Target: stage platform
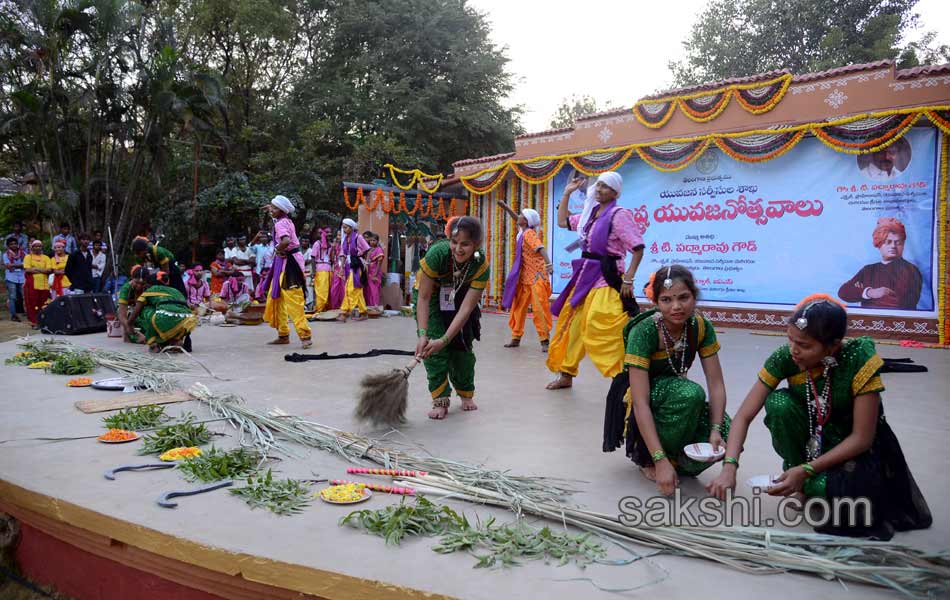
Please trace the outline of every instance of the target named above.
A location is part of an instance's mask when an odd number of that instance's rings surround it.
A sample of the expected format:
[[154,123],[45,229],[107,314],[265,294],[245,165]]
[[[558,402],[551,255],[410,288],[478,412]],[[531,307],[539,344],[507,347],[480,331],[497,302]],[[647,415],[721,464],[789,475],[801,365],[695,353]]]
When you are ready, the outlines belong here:
[[[301,516],[281,517],[248,506],[223,490],[183,499],[177,509],[163,509],[154,502],[162,492],[192,487],[173,470],[121,475],[109,482],[101,474],[110,467],[149,460],[134,454],[141,443],[115,445],[80,440],[54,443],[13,442],[0,445],[0,509],[21,521],[22,536],[17,555],[26,574],[79,600],[123,598],[149,599],[264,598],[315,597],[333,599],[418,598],[617,598],[601,589],[643,588],[621,596],[693,600],[713,594],[733,597],[885,598],[894,592],[798,575],[749,576],[701,559],[660,556],[628,565],[556,566],[535,562],[511,569],[474,569],[475,559],[467,554],[440,555],[432,551],[435,539],[414,539],[392,548],[381,539],[337,524],[353,507],[331,506],[317,500]],[[456,398],[446,421],[428,420],[429,399],[422,368],[412,374],[409,423],[391,438],[417,443],[435,455],[527,475],[546,475],[587,481],[575,502],[614,515],[623,496],[656,496],[655,486],[641,477],[622,452],[602,453],[603,405],[609,384],[586,361],[573,389],[551,392],[543,389],[550,377],[531,326],[519,349],[502,349],[509,336],[505,316],[485,315],[482,341],[477,347],[476,412],[463,413]],[[260,410],[275,407],[343,430],[378,435],[352,418],[358,382],[364,373],[406,364],[405,356],[291,364],[282,357],[299,346],[266,346],[274,334],[267,326],[224,328],[204,325],[193,334],[195,355],[225,381],[195,377],[210,388],[237,393]],[[886,413],[935,519],[931,529],[897,535],[894,540],[925,550],[944,550],[950,537],[950,479],[946,437],[950,427],[950,352],[939,349],[911,349],[881,344],[878,352],[885,357],[909,357],[931,369],[927,374],[884,374]],[[1,364],[0,439],[101,434],[101,414],[81,414],[74,401],[107,396],[112,393],[65,387],[68,378]],[[395,317],[354,323],[313,323],[315,344],[310,352],[364,352],[374,348],[413,349],[415,324],[409,318]],[[735,412],[767,355],[785,339],[727,328],[719,333],[730,415]],[[739,476],[739,494],[752,494],[743,482],[752,475],[780,472],[780,465],[760,416],[751,428]],[[275,468],[282,477],[344,478],[346,462],[326,452],[302,450],[304,458],[283,460]],[[71,338],[77,344],[146,352],[101,334]],[[511,520],[511,513],[449,500],[467,515]],[[719,469],[715,466],[697,479],[683,481],[683,494],[705,497],[703,486]],[[197,401],[166,405],[172,416],[188,410],[201,420],[210,415]],[[208,426],[230,436],[217,438],[219,448],[238,445],[234,430],[223,422]],[[378,494],[357,508],[378,509],[399,499]],[[0,344],[0,359],[16,353],[14,342]],[[774,517],[776,501],[766,497],[763,512]],[[609,545],[611,558],[630,558],[625,552]],[[690,376],[703,381],[698,362]]]

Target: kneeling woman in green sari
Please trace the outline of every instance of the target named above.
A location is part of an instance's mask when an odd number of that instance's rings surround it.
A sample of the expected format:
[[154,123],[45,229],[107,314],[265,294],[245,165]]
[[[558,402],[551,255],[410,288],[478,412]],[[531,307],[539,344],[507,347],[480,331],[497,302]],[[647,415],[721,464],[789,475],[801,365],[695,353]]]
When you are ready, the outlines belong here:
[[[656,482],[660,493],[671,495],[678,484],[678,476],[696,476],[712,464],[693,460],[684,454],[684,447],[693,443],[709,442],[718,452],[728,434],[730,420],[725,413],[726,393],[718,357],[719,345],[712,323],[695,309],[698,291],[691,272],[681,265],[669,265],[652,275],[645,292],[657,307],[635,316],[624,328],[626,373],[615,379],[607,399],[603,450],[612,451],[619,447],[625,438],[627,454],[640,468],[645,477]],[[709,403],[702,387],[685,377],[697,354],[700,358],[709,391]]]
[[142,269],[140,273],[145,283],[145,289],[137,298],[135,306],[129,318],[143,334],[152,352],[157,352],[167,346],[180,346],[186,337],[198,324],[198,320],[189,307],[185,298],[179,291],[168,286],[167,275],[163,272]]
[[[839,519],[839,525],[817,527],[818,532],[889,539],[898,531],[930,527],[932,515],[905,461],[899,442],[885,419],[881,398],[884,386],[879,373],[884,361],[876,354],[874,342],[868,337],[844,340],[848,319],[844,307],[828,295],[818,294],[804,299],[792,316],[787,331],[788,342],[769,357],[736,416],[721,474],[706,487],[711,494],[723,499],[735,486],[739,455],[750,424],[764,406],[766,412],[765,423],[771,434],[773,447],[783,461],[783,472],[768,491],[770,495],[825,498],[833,503],[837,499],[867,498],[870,502],[870,516],[857,504],[855,524]],[[784,379],[788,387],[776,389]]]

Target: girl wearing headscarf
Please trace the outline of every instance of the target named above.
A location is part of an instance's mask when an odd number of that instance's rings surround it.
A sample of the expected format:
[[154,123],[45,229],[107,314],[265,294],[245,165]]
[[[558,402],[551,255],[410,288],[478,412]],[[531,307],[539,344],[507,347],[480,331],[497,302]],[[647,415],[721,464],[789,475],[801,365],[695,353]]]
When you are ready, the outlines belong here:
[[312,346],[311,331],[306,319],[304,307],[305,302],[304,291],[306,283],[303,274],[304,262],[299,250],[300,246],[293,221],[289,217],[295,210],[290,200],[282,195],[274,197],[266,207],[274,221],[275,257],[265,283],[267,295],[264,317],[278,332],[278,337],[268,344],[278,345],[289,344],[289,331],[288,318],[292,321],[304,349]]
[[539,213],[535,209],[525,208],[519,216],[503,201],[499,201],[499,205],[516,221],[520,230],[516,242],[516,252],[514,262],[506,280],[502,303],[502,308],[510,310],[509,326],[512,332],[512,340],[504,347],[516,347],[520,345],[529,306],[532,310],[534,323],[543,352],[547,352],[552,321],[550,304],[551,288],[549,274],[554,271],[546,250],[537,233],[541,221]]
[[[584,213],[571,215],[568,210],[569,196],[586,182],[584,178],[577,177],[567,185],[558,208],[558,226],[579,232],[583,251],[581,258],[572,261],[572,278],[552,307],[552,313],[558,316],[557,328],[551,342],[547,366],[558,377],[545,387],[551,390],[571,387],[582,357],[587,353],[594,364],[605,377],[613,378],[623,372],[624,350],[621,338],[623,329],[629,318],[638,312],[633,292],[633,279],[642,258],[644,246],[640,231],[630,210],[619,207],[618,202],[622,189],[622,176],[612,171],[600,175],[592,191],[588,190]],[[624,273],[624,256],[629,252],[633,257]]]
[[362,320],[366,318],[366,302],[364,294],[364,281],[365,269],[363,261],[369,250],[369,245],[363,236],[357,232],[357,223],[351,219],[343,219],[341,254],[345,259],[343,266],[344,270],[345,291],[340,309],[339,321],[345,322],[352,310],[358,313],[354,320]]
[[380,239],[378,235],[372,232],[366,232],[365,237],[369,245],[370,249],[367,255],[367,282],[364,292],[367,306],[380,306],[380,292],[383,273],[383,262],[385,253],[380,244]]
[[[801,300],[786,329],[788,342],[770,355],[736,414],[720,475],[706,486],[710,494],[723,499],[736,485],[736,474],[750,424],[764,407],[764,422],[771,435],[772,446],[781,459],[783,471],[766,491],[772,496],[793,496],[801,503],[806,498],[824,498],[836,512],[841,505],[856,512],[835,514],[817,531],[836,535],[865,536],[888,541],[896,531],[928,528],[932,523],[932,514],[909,469],[899,443],[884,414],[881,395],[885,388],[880,374],[883,363],[870,337],[845,339],[848,322],[846,310],[838,301],[825,294],[816,294]],[[867,500],[868,504],[843,502],[837,500]]]
[[52,263],[52,280],[50,284],[51,296],[54,299],[65,294],[71,283],[65,274],[65,270],[69,256],[65,251],[66,244],[62,241],[58,241],[53,244],[54,253],[51,259]]
[[326,236],[332,231],[328,228],[321,228],[316,230],[311,252],[314,268],[314,313],[321,313],[329,309],[330,281],[332,270],[332,249]]
[[342,254],[341,232],[337,231],[332,245],[330,254],[332,266],[331,280],[328,303],[329,303],[329,309],[335,310],[340,308],[343,302],[346,289],[345,268],[346,257]]
[[30,244],[30,252],[23,259],[25,277],[24,290],[24,306],[28,320],[35,328],[38,322],[38,314],[50,299],[50,289],[48,276],[53,272],[52,259],[43,253],[43,243],[39,240],[33,240]]
[[144,282],[144,290],[138,297],[129,319],[142,334],[151,351],[156,352],[167,346],[183,346],[184,340],[198,324],[198,319],[191,310],[184,295],[168,285],[169,281],[166,273],[143,267],[137,274]]

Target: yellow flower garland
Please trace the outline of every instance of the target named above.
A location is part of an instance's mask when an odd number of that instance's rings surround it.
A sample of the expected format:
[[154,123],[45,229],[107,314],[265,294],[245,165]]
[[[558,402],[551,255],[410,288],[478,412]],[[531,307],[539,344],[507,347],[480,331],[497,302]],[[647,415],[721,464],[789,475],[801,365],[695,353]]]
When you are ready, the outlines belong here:
[[[589,176],[595,174],[582,168],[571,159],[599,153],[627,151],[631,153],[639,148],[673,142],[690,142],[704,140],[714,141],[725,138],[739,138],[752,135],[768,135],[801,131],[814,133],[814,130],[822,127],[842,125],[863,119],[874,118],[895,115],[926,115],[936,126],[949,135],[950,131],[944,129],[947,125],[941,121],[935,111],[950,110],[950,105],[933,106],[897,109],[879,112],[859,114],[828,121],[806,123],[778,130],[774,129],[756,129],[738,132],[720,133],[712,133],[689,137],[673,138],[644,143],[631,144],[609,148],[601,148],[561,155],[547,155],[523,159],[506,161],[500,165],[483,169],[471,175],[465,175],[460,178],[463,185],[470,193],[478,195],[490,192],[502,183],[513,165],[544,160],[566,160],[580,171]],[[822,140],[826,145],[834,150],[854,154],[872,153],[894,142],[905,134],[909,127],[905,127],[900,133],[882,145],[862,149],[856,152],[847,150],[834,144],[833,140]],[[472,185],[471,180],[496,171],[499,176],[486,190]],[[539,184],[548,181],[557,174],[559,170],[554,170],[542,179],[533,179],[531,183]],[[611,170],[620,166],[631,154],[627,154],[623,160],[611,166]],[[760,162],[754,159],[744,159],[748,162]],[[661,166],[656,169],[663,171],[668,169]],[[687,163],[675,170],[683,169]]]
[[[793,76],[788,73],[773,79],[745,84],[733,84],[709,90],[704,90],[688,94],[641,100],[636,102],[632,110],[637,120],[646,127],[653,129],[662,128],[669,120],[677,109],[693,121],[703,123],[711,121],[724,111],[731,98],[735,97],[740,106],[749,113],[757,115],[770,111],[783,99],[792,81]],[[762,106],[756,106],[748,103],[742,97],[740,91],[770,86],[781,82],[781,87],[771,100]],[[670,103],[668,111],[660,121],[652,123],[643,118],[637,108],[645,104],[661,104]],[[685,101],[721,93],[723,97],[718,101],[711,113],[695,111]]]
[[[390,177],[396,187],[402,190],[406,191],[410,190],[413,186],[418,183],[422,190],[429,194],[437,192],[445,176],[441,174],[434,175],[425,173],[418,169],[405,170],[388,163],[383,166],[389,169]],[[404,185],[398,181],[396,173],[412,176],[408,184]],[[430,189],[421,182],[424,180],[436,180],[435,186]]]
[[950,165],[950,140],[945,133],[942,137],[939,186],[939,209],[938,224],[939,228],[938,279],[938,290],[943,290],[943,294],[938,296],[938,325],[939,343],[945,345],[950,343],[950,292],[947,288],[948,278],[948,242],[948,209],[947,205],[950,182],[948,178],[948,165]]

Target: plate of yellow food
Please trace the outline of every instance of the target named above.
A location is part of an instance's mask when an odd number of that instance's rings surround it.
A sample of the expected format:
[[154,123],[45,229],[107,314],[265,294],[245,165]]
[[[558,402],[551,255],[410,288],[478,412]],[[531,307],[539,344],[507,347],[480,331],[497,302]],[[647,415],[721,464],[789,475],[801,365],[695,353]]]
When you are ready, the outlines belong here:
[[328,487],[321,490],[318,495],[323,501],[333,504],[353,504],[362,502],[369,499],[373,493],[363,484],[343,484]]

